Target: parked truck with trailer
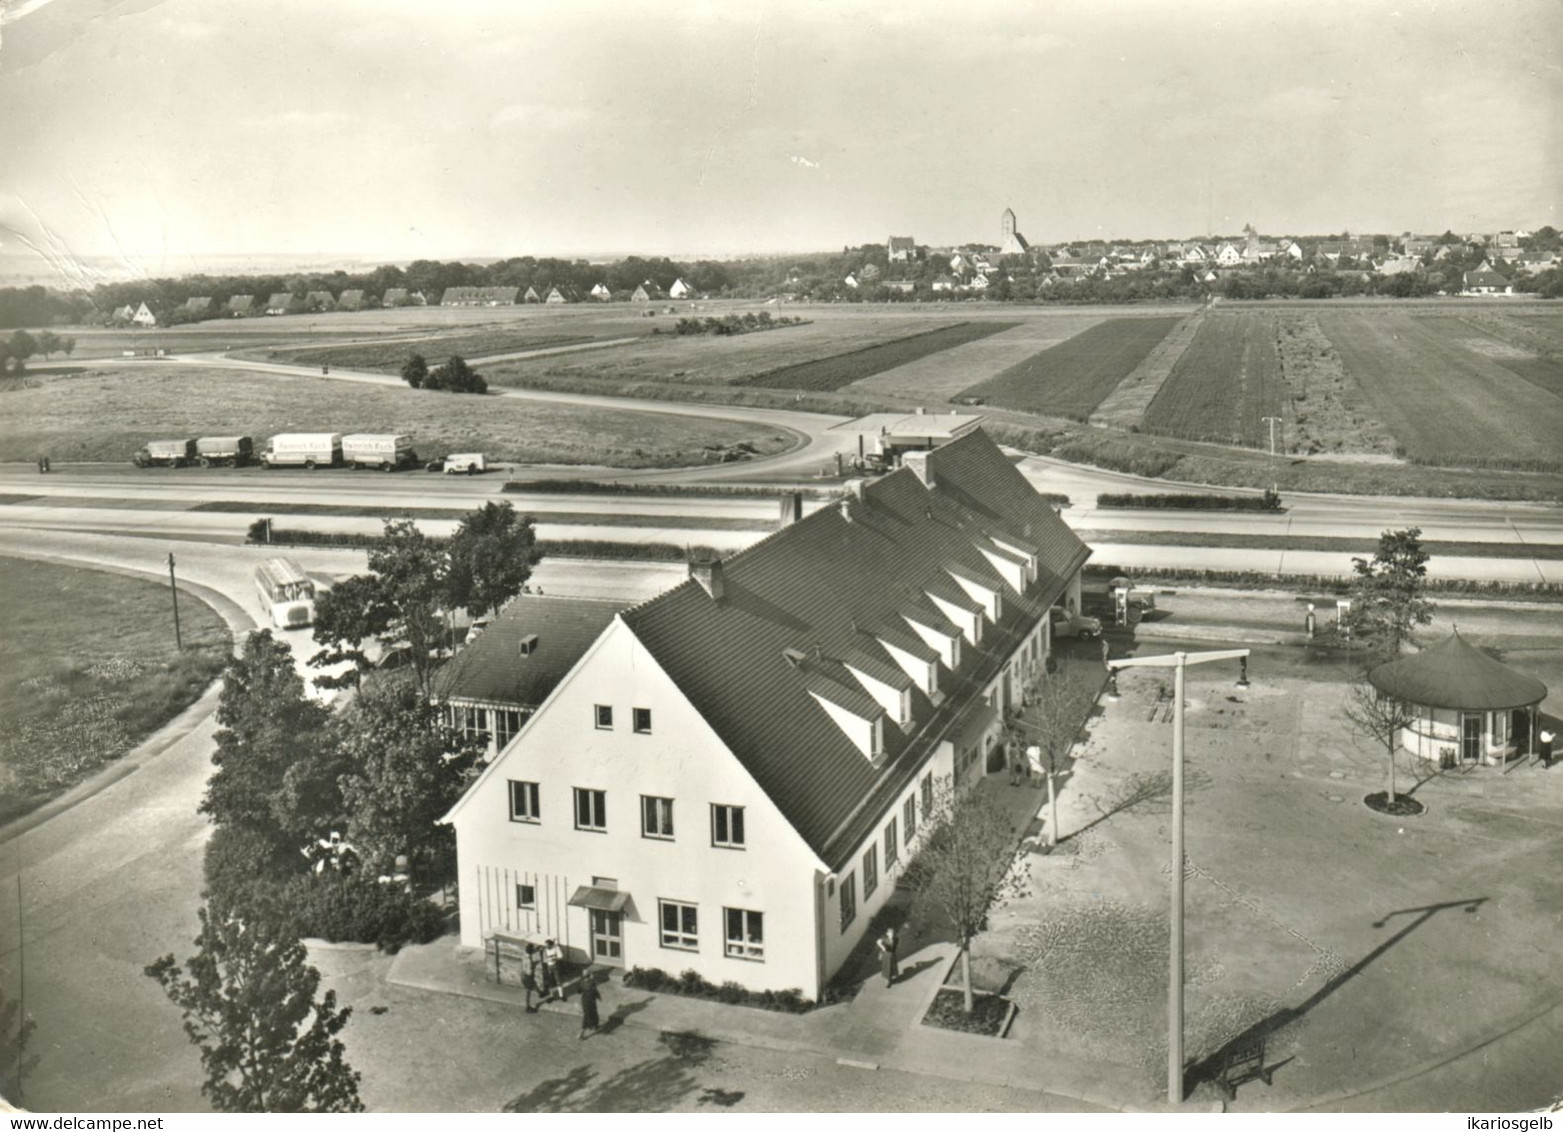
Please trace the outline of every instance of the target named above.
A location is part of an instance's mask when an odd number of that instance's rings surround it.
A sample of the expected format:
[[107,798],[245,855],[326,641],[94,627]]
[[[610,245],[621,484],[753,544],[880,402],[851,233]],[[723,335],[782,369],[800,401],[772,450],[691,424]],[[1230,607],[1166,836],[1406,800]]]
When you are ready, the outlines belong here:
[[183,467],[193,463],[198,458],[195,439],[149,440],[133,457],[133,463],[140,468],[160,466],[173,467]]
[[352,468],[375,467],[386,472],[417,466],[418,462],[417,456],[411,445],[411,437],[405,434],[349,434],[341,437],[341,451],[343,461]]
[[253,442],[250,436],[200,437],[196,442],[197,461],[202,468],[217,466],[235,467],[251,463],[253,459]]
[[272,436],[259,458],[264,467],[300,466],[309,469],[337,466],[343,462],[343,436],[336,433],[286,433]]

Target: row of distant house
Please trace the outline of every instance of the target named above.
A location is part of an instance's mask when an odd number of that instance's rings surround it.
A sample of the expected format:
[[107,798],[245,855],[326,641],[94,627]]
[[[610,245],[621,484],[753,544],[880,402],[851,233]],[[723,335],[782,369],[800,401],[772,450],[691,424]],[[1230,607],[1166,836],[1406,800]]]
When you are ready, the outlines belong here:
[[[326,311],[356,311],[376,306],[381,308],[436,305],[448,307],[493,307],[523,304],[563,304],[583,301],[581,295],[571,287],[556,285],[540,290],[536,287],[477,287],[467,286],[446,288],[433,303],[423,291],[404,288],[387,288],[377,304],[360,289],[345,289],[337,296],[326,290],[274,293],[261,303],[251,294],[234,295],[221,307],[221,313],[237,318],[265,315],[275,316]],[[627,295],[628,301],[640,303],[697,297],[693,289],[680,278],[666,291],[648,280]],[[157,315],[145,304],[119,306],[112,314],[113,321],[148,327],[159,325]],[[217,302],[208,295],[189,298],[179,309],[194,318],[211,318],[220,312]],[[596,284],[587,295],[589,299],[604,303],[619,297],[603,283]]]

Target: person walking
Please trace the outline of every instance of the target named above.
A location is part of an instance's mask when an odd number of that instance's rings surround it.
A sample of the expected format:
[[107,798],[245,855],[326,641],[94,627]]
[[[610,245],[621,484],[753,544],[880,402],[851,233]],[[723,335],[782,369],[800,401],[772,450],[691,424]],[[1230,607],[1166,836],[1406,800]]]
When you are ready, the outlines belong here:
[[1540,742],[1539,755],[1545,769],[1550,769],[1553,761],[1553,746],[1556,736],[1549,728],[1543,728],[1539,733],[1538,737]]
[[597,978],[589,965],[581,975],[581,999],[582,1025],[578,1040],[584,1040],[589,1036],[597,1032],[600,1023],[599,1016],[599,1004],[600,994],[597,987]]
[[1009,767],[1009,785],[1018,786],[1024,773],[1024,759],[1017,742],[1012,740],[1006,746],[1005,754]]
[[542,957],[545,976],[549,987],[549,994],[562,1002],[565,998],[562,976],[563,951],[556,941],[551,938],[546,940]]
[[528,942],[525,947],[522,959],[522,983],[525,994],[525,1008],[527,1013],[536,1013],[538,1008],[533,1002],[533,995],[540,992],[539,981],[539,960],[536,946]]
[[885,979],[887,988],[893,985],[899,975],[897,955],[898,939],[894,926],[888,928],[875,944],[879,960],[880,972]]

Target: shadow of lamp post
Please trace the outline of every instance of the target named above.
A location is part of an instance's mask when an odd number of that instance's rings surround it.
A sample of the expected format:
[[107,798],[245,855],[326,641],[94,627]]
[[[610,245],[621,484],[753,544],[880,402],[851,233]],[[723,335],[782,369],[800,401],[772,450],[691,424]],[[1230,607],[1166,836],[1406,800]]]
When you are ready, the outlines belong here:
[[1194,653],[1180,652],[1159,656],[1108,661],[1109,672],[1115,677],[1119,669],[1133,667],[1173,668],[1175,672],[1172,766],[1172,826],[1168,1020],[1168,1101],[1180,1105],[1184,1098],[1183,1024],[1184,1018],[1184,834],[1183,825],[1184,793],[1185,671],[1188,666],[1224,660],[1240,660],[1239,687],[1248,687],[1247,662],[1251,650],[1245,648]]

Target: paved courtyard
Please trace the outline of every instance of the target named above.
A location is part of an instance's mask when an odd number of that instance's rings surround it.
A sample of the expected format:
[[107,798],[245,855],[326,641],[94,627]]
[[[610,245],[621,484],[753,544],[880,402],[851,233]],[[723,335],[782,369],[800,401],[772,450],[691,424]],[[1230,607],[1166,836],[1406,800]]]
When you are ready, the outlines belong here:
[[[1270,1033],[1267,1063],[1278,1066],[1272,1087],[1255,1081],[1241,1088],[1236,1109],[1284,1108],[1403,1073],[1469,1048],[1563,997],[1554,941],[1563,900],[1563,765],[1548,772],[1535,763],[1444,774],[1417,787],[1428,813],[1416,819],[1392,819],[1366,809],[1362,795],[1384,788],[1383,750],[1352,734],[1337,709],[1346,686],[1339,658],[1295,646],[1255,646],[1251,688],[1237,688],[1235,661],[1188,669],[1187,707],[1186,1055],[1196,1060],[1253,1027]],[[1034,1049],[1044,1067],[1050,1056],[1096,1058],[1121,1066],[1141,1102],[1165,1093],[1166,1005],[1171,671],[1125,670],[1118,702],[1103,700],[1070,773],[1059,816],[1063,843],[1053,855],[1031,857],[1032,895],[999,911],[976,949],[991,977],[1007,980],[1021,1007],[1013,1039]],[[1563,650],[1511,649],[1506,661],[1563,689]],[[1181,647],[1160,638],[1137,649],[1141,656]],[[1219,1096],[1209,1083],[1194,1087],[1198,1100]],[[1551,1093],[1513,1103],[1546,1103]],[[1412,784],[1403,762],[1400,790]],[[1202,640],[1182,648],[1221,647]]]

